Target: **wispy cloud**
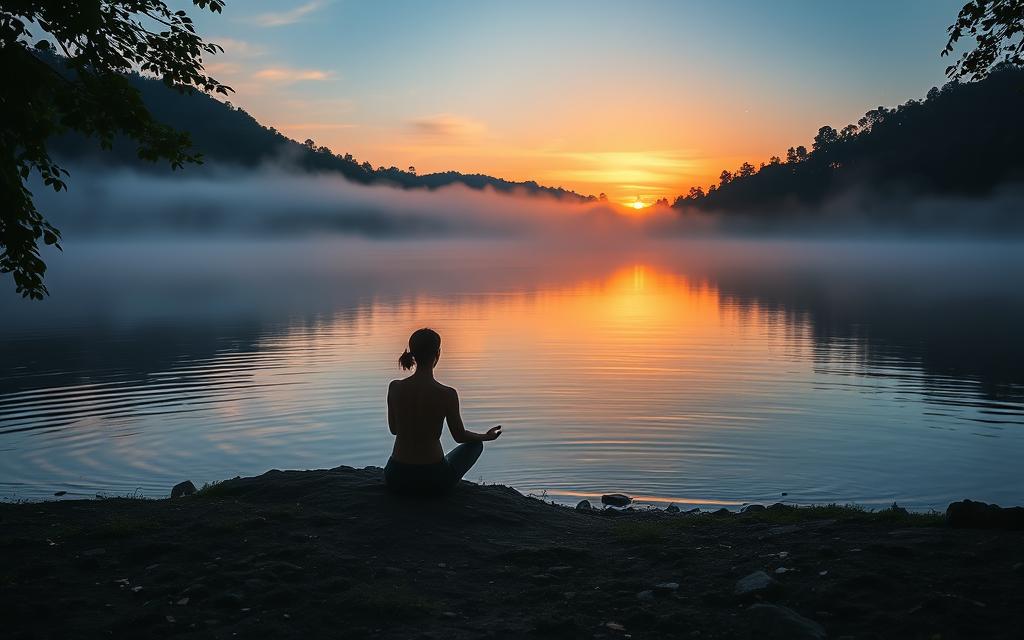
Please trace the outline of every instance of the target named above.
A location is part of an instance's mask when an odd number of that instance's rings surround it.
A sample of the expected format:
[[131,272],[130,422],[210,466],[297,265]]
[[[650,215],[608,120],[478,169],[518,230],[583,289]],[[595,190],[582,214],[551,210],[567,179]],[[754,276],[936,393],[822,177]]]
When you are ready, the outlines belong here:
[[286,67],[268,67],[255,72],[253,76],[255,79],[279,83],[289,83],[303,81],[320,81],[325,80],[330,76],[329,72],[311,69],[297,69]]
[[268,12],[259,14],[252,18],[252,22],[259,26],[268,28],[289,25],[301,21],[308,16],[325,6],[326,2],[322,0],[313,0],[287,11],[275,12]]
[[486,132],[486,126],[480,122],[453,114],[444,113],[413,119],[407,123],[416,135],[450,143],[466,143],[477,139]]
[[225,37],[212,37],[211,41],[223,47],[225,55],[243,58],[250,58],[260,56],[265,53],[265,49],[258,45],[246,41]]

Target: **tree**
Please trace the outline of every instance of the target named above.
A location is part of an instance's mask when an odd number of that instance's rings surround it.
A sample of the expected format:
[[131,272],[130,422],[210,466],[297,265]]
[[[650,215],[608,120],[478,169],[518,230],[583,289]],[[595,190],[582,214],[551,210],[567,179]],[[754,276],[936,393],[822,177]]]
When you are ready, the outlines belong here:
[[813,141],[812,147],[814,151],[820,152],[827,151],[839,140],[839,134],[832,126],[822,126],[819,130]]
[[961,37],[968,36],[976,41],[975,48],[965,52],[955,62],[946,69],[946,75],[952,79],[966,78],[970,80],[982,80],[999,60],[1015,65],[1024,65],[1024,0],[971,0],[962,7],[955,22],[948,29],[949,37],[941,55],[946,56],[952,53],[955,45]]
[[756,173],[756,168],[752,164],[748,162],[744,162],[740,167],[736,173],[736,177],[740,178],[744,178],[752,176]]
[[770,166],[776,166],[781,164],[781,159],[777,156],[772,155],[769,159],[768,164]]
[[603,192],[601,192],[598,197],[599,202],[605,202],[608,200],[607,195]]
[[663,197],[656,200],[654,204],[655,207],[669,207],[669,201],[667,197]]
[[724,186],[732,181],[733,177],[733,174],[727,170],[723,170],[720,175],[719,180],[720,178],[720,186]]
[[689,189],[686,198],[690,200],[698,200],[705,197],[704,190],[699,186],[694,186]]
[[[64,179],[70,174],[51,159],[47,147],[52,136],[72,130],[97,139],[102,148],[110,149],[117,134],[134,141],[139,158],[151,161],[166,159],[175,170],[187,162],[199,162],[201,157],[190,152],[190,136],[155,122],[125,74],[134,70],[160,78],[167,85],[183,92],[196,90],[226,95],[231,89],[204,73],[202,57],[224,51],[220,46],[202,41],[185,11],[173,11],[161,0],[95,0],[88,2],[67,2],[59,0],[4,0],[0,5],[0,76],[4,84],[0,110],[0,273],[12,273],[17,293],[38,300],[48,293],[44,280],[46,265],[40,254],[40,242],[60,248],[60,234],[37,209],[27,183],[36,173],[44,185],[57,191],[66,190]],[[197,7],[220,14],[224,0],[192,0]]]

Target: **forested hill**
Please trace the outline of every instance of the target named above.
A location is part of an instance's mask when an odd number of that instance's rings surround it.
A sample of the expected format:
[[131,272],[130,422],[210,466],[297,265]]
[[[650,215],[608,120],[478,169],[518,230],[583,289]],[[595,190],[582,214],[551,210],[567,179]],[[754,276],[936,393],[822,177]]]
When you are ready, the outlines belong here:
[[[339,154],[310,140],[300,143],[285,136],[272,127],[265,127],[245,111],[200,93],[182,94],[166,87],[162,82],[135,75],[131,79],[156,120],[190,134],[194,151],[202,154],[204,162],[254,167],[266,162],[287,163],[305,171],[337,173],[352,181],[364,184],[388,184],[401,187],[434,189],[453,184],[462,184],[474,189],[489,187],[502,192],[523,191],[530,194],[551,196],[562,199],[587,201],[596,199],[560,188],[542,186],[533,181],[515,182],[480,174],[463,174],[453,171],[422,175],[395,167],[373,167],[367,162],[360,162],[349,154]],[[87,158],[92,162],[166,170],[166,167],[138,160],[134,146],[127,140],[116,141],[112,150],[102,151],[96,142],[75,135],[64,135],[53,141],[53,151],[58,158],[67,159]]]
[[704,210],[758,212],[777,212],[810,208],[851,193],[883,196],[986,196],[1007,185],[1024,181],[1024,69],[1002,65],[983,81],[968,83],[951,82],[940,89],[932,88],[924,100],[912,100],[893,109],[882,107],[869,111],[856,123],[837,130],[829,126],[820,127],[810,151],[802,146],[789,149],[785,158],[774,157],[757,168],[746,162],[735,171],[723,170],[718,185],[712,185],[707,192],[697,186],[675,201],[675,208],[695,207]]

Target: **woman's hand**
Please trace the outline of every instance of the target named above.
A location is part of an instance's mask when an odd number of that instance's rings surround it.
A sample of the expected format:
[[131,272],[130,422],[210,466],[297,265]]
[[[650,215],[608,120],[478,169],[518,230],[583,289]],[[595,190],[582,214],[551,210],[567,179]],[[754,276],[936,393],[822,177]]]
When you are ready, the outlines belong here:
[[482,437],[481,440],[484,441],[492,441],[497,439],[501,434],[502,425],[498,425],[488,430]]

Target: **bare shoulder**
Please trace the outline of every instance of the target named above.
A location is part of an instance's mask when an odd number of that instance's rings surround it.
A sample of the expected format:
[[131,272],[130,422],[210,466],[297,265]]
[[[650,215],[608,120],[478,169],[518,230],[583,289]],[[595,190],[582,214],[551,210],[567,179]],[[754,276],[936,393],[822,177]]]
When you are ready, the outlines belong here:
[[456,389],[452,387],[443,384],[437,381],[438,389],[440,390],[442,397],[449,401],[458,401],[458,395]]

